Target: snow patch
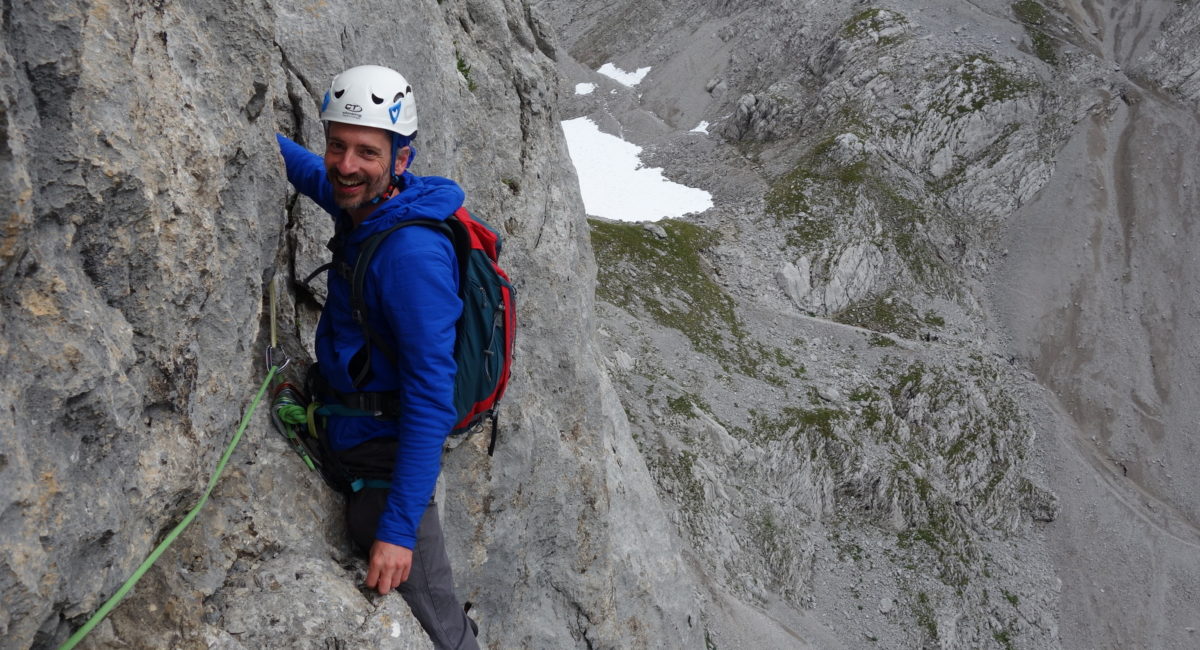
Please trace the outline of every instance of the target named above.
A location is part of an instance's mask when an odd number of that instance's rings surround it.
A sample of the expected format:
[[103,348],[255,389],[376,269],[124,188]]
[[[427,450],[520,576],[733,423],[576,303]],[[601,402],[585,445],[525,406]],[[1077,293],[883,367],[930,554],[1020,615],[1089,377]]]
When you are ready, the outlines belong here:
[[637,86],[651,69],[651,67],[638,68],[635,72],[627,72],[616,67],[613,63],[610,62],[603,65],[596,71],[628,87]]
[[592,93],[596,88],[596,84],[590,83],[578,83],[575,87],[575,95],[587,95]]
[[561,122],[571,158],[577,171],[585,211],[590,215],[621,221],[652,221],[703,211],[713,206],[711,193],[670,181],[663,176],[661,168],[644,168],[639,158],[641,147],[604,133],[587,116]]
[[707,134],[709,125],[710,125],[708,121],[701,121],[697,126],[693,128],[690,132],[695,132]]

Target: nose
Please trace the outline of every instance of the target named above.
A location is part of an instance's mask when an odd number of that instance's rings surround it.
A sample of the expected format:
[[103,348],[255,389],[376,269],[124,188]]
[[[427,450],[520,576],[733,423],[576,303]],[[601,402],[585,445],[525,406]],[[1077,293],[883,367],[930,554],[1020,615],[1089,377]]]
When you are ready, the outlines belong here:
[[348,150],[332,154],[333,164],[338,173],[344,176],[350,176],[356,173],[360,168],[360,161],[356,158],[351,151]]

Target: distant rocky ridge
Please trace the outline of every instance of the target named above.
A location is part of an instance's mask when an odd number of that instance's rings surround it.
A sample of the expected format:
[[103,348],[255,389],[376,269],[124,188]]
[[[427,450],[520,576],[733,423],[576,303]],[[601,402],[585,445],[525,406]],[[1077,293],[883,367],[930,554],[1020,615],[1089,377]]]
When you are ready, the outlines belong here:
[[[565,37],[564,83],[597,82],[597,93],[565,99],[566,117],[586,115],[642,146],[672,179],[713,191],[717,207],[691,219],[642,226],[593,220],[592,235],[600,268],[601,338],[640,447],[677,525],[714,582],[813,647],[1012,647],[1189,646],[1195,602],[1193,482],[1163,459],[1195,459],[1185,423],[1195,407],[1144,402],[1143,345],[1163,376],[1162,340],[1170,329],[1105,326],[1140,303],[1197,304],[1155,278],[1194,276],[1178,258],[1196,242],[1156,244],[1169,253],[1158,263],[1142,258],[1144,294],[1092,291],[1066,313],[1097,313],[1101,321],[1073,321],[1057,306],[1062,285],[1093,274],[1079,245],[1112,208],[1083,191],[1068,205],[1029,207],[1042,189],[1073,188],[1084,165],[1140,178],[1132,154],[1073,147],[1087,123],[1108,120],[1117,139],[1124,105],[1142,102],[1143,132],[1185,134],[1197,108],[1150,105],[1155,82],[1186,99],[1195,69],[1195,3],[978,3],[951,7],[929,3],[742,5],[692,2],[628,6],[600,14],[546,4]],[[1179,198],[1165,205],[1138,187],[1121,188],[1135,235],[1187,229],[1186,200],[1191,172],[1169,155],[1143,177],[1178,178]],[[590,71],[608,60],[623,68],[653,67],[633,92],[612,86]],[[766,632],[714,623],[711,645],[731,648]],[[1163,521],[1120,536],[1102,532],[1122,521],[1172,509]],[[1103,419],[1126,432],[1109,444],[1082,441]],[[1052,410],[1078,390],[1090,401],[1061,420]],[[1167,614],[1147,601],[1122,597],[1146,589],[1172,603]],[[1170,385],[1193,385],[1197,373],[1172,364]],[[1171,424],[1135,425],[1142,404]],[[1081,366],[1107,378],[1099,400]],[[687,132],[700,119],[712,123],[707,139]],[[1173,157],[1197,150],[1186,137]],[[1110,458],[1077,468],[1076,458]],[[1133,401],[1116,397],[1133,386]],[[1162,548],[1136,553],[1138,543]]]

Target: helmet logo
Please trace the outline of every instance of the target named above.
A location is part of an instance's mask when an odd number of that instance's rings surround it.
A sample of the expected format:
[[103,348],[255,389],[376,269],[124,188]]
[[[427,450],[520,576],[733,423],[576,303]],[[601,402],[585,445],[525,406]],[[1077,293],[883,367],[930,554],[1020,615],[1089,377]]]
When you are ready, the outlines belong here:
[[397,123],[400,115],[401,109],[403,102],[398,100],[396,103],[390,106],[388,110],[391,121],[394,125]]
[[324,113],[328,107],[331,100],[330,93],[327,91],[324,96],[321,108],[321,112]]
[[354,104],[346,104],[344,108],[346,111],[358,113],[358,112],[362,112],[363,108],[361,106]]

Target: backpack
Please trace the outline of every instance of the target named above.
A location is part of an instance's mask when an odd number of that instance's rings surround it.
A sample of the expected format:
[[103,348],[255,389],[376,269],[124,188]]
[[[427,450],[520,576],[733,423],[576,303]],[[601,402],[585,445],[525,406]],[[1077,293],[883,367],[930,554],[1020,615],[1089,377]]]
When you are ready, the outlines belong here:
[[[464,434],[489,417],[492,423],[488,454],[493,455],[498,429],[498,402],[503,397],[510,375],[516,324],[515,293],[507,274],[497,263],[503,240],[495,230],[460,207],[444,221],[421,219],[404,221],[372,236],[364,242],[352,267],[335,261],[318,268],[302,284],[307,283],[320,272],[332,268],[351,281],[351,316],[362,328],[366,352],[358,369],[353,372],[355,388],[364,384],[369,375],[373,349],[395,364],[398,360],[391,341],[370,327],[364,295],[367,270],[376,251],[385,238],[402,227],[423,226],[444,232],[451,238],[459,264],[459,295],[463,303],[463,311],[457,323],[454,356],[457,367],[454,385],[454,402],[458,419],[450,435]],[[398,402],[394,394],[365,392],[343,393],[327,390],[326,394],[333,393],[342,406],[375,417],[395,417],[395,406]],[[336,253],[338,235],[329,245]]]

